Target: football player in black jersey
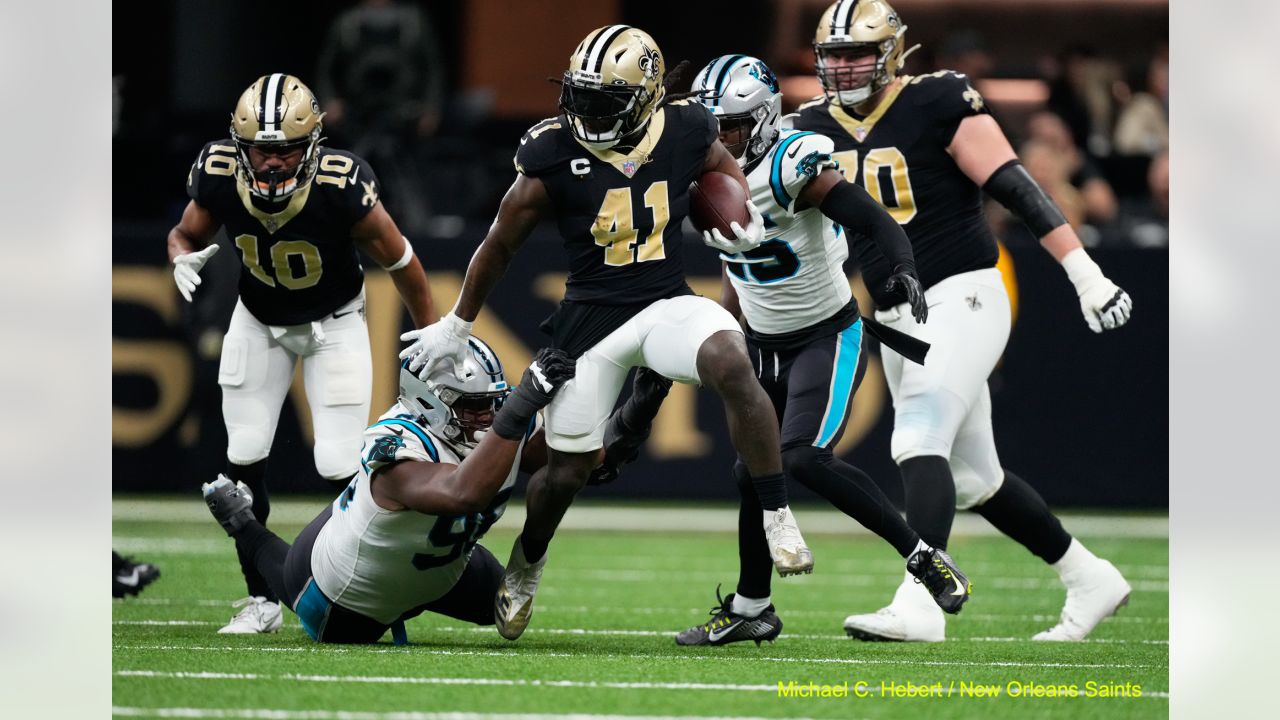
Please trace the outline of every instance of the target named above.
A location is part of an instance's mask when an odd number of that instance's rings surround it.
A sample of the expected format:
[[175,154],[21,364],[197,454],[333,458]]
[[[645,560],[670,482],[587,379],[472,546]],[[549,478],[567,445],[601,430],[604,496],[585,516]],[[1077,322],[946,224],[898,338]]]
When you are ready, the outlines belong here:
[[[787,506],[777,422],[768,399],[755,378],[739,323],[713,300],[693,295],[684,278],[681,225],[689,211],[689,185],[707,171],[726,172],[747,188],[740,167],[718,140],[717,120],[701,105],[683,100],[665,102],[663,57],[649,34],[624,24],[594,29],[574,51],[562,80],[561,115],[535,124],[520,141],[515,160],[517,175],[489,232],[472,259],[456,306],[440,323],[402,338],[416,341],[401,354],[425,372],[445,358],[457,368],[471,325],[483,302],[540,218],[555,217],[571,260],[565,298],[547,324],[554,345],[577,359],[576,376],[546,409],[546,436],[551,452],[547,477],[531,481],[527,494],[528,519],[515,544],[495,606],[497,625],[504,638],[516,639],[527,625],[549,542],[565,511],[595,466],[608,418],[629,369],[643,365],[679,382],[711,386],[724,400],[732,442],[747,466],[761,502],[770,554],[781,575],[811,571],[813,559]],[[760,245],[764,226],[757,210],[748,202],[753,221],[729,238],[713,237],[706,242],[729,255]]]
[[[282,403],[291,383],[296,361],[301,358],[315,435],[314,456],[319,474],[341,488],[354,476],[371,402],[371,355],[364,313],[364,281],[357,246],[387,270],[418,328],[436,320],[425,271],[378,198],[377,179],[365,162],[353,154],[320,146],[323,117],[313,93],[295,76],[277,73],[260,77],[241,96],[231,117],[230,138],[209,143],[201,150],[187,177],[188,204],[180,221],[168,234],[168,251],[178,289],[188,302],[200,283],[199,271],[220,246],[210,243],[221,227],[241,254],[239,299],[223,342],[219,375],[228,440],[226,476],[252,489],[255,515],[264,524],[270,512],[264,472]],[[240,557],[250,594],[223,633],[270,632],[281,626],[279,602],[248,558]]]
[[[1034,637],[1043,640],[1079,640],[1127,600],[1131,588],[1112,564],[1093,555],[1067,533],[1033,487],[1000,466],[992,434],[990,398],[986,380],[1004,350],[1011,324],[1008,297],[996,264],[999,249],[981,211],[983,190],[1025,221],[1074,284],[1087,325],[1096,333],[1122,326],[1133,307],[1129,296],[1101,273],[1057,207],[1027,174],[981,97],[964,76],[945,70],[917,77],[899,75],[906,53],[904,24],[890,5],[880,0],[838,0],[823,13],[814,42],[817,70],[825,95],[801,106],[791,126],[831,137],[843,172],[884,205],[909,235],[929,308],[929,324],[916,325],[902,294],[885,290],[891,266],[873,243],[861,243],[855,248],[881,322],[933,345],[924,366],[906,362],[897,352],[884,352],[884,366],[896,410],[891,449],[904,478],[908,523],[932,546],[945,548],[956,508],[973,510],[1058,570],[1068,592],[1060,624]],[[943,641],[945,616],[909,575],[891,605],[875,614],[848,617],[845,630],[862,639]]]

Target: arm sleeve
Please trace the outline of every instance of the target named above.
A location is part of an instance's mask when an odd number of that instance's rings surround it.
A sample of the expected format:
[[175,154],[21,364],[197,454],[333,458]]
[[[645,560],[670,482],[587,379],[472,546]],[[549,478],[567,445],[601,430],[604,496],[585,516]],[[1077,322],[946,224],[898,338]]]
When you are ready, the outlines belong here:
[[846,181],[841,181],[828,192],[819,208],[824,215],[855,232],[869,237],[888,260],[893,271],[897,272],[904,268],[915,272],[915,261],[910,241],[901,227],[884,208],[860,187]]
[[791,213],[795,213],[795,203],[804,187],[826,167],[838,167],[838,163],[831,157],[834,146],[830,139],[822,135],[806,132],[798,132],[783,136],[772,154],[764,160],[770,164],[770,188],[778,205]]

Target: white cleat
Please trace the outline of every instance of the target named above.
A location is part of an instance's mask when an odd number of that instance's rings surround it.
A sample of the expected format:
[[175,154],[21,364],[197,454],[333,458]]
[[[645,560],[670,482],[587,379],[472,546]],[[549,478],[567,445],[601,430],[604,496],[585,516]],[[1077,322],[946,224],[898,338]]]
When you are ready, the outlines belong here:
[[534,599],[546,560],[546,554],[536,562],[532,563],[527,562],[521,543],[521,537],[517,537],[495,599],[495,623],[501,636],[509,640],[516,640],[523,634],[531,618]]
[[789,507],[785,506],[775,511],[764,510],[765,535],[771,557],[780,576],[784,577],[796,574],[812,572],[814,563],[812,554],[805,543],[794,517]]
[[866,641],[926,642],[941,642],[945,640],[945,614],[935,603],[927,589],[908,574],[906,580],[900,585],[891,604],[874,613],[848,616],[844,623],[845,632],[853,638]]
[[1128,603],[1132,588],[1111,562],[1099,559],[1074,578],[1064,578],[1068,588],[1066,601],[1057,625],[1033,636],[1032,640],[1074,642],[1083,640],[1106,618]]
[[258,596],[254,597],[250,596],[237,601],[232,606],[243,608],[231,619],[229,623],[218,631],[219,634],[251,634],[276,632],[281,628],[283,623],[281,607],[279,603],[267,601],[265,597]]

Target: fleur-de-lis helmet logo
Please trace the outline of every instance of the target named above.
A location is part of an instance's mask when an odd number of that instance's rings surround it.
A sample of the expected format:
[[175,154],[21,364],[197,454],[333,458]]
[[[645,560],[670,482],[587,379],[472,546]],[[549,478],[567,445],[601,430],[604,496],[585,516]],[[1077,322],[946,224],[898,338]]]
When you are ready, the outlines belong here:
[[657,50],[650,48],[641,42],[641,54],[639,60],[639,67],[647,78],[657,78],[660,71],[660,56]]

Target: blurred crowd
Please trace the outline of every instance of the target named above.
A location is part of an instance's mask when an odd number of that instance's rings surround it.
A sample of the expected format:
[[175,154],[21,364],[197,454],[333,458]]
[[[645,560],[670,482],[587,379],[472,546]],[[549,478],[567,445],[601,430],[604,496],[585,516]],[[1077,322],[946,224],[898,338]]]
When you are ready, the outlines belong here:
[[[446,49],[442,39],[458,35],[456,28],[445,27],[419,4],[386,0],[364,0],[334,15],[323,35],[313,67],[291,69],[309,82],[324,106],[327,143],[364,156],[381,177],[384,201],[405,230],[416,237],[455,238],[469,222],[488,222],[510,179],[510,158],[521,131],[539,118],[511,118],[492,113],[484,89],[464,88],[454,46]],[[1033,67],[1023,60],[1003,62],[987,33],[959,28],[910,57],[905,71],[916,74],[945,68],[967,73],[1005,129],[1028,170],[1055,200],[1088,246],[1166,247],[1168,240],[1168,46],[1153,51],[1145,62],[1121,61],[1087,45],[1047,49]],[[780,74],[789,109],[818,91],[808,43],[786,42],[777,28],[768,48],[743,48],[761,55]],[[1030,233],[993,204],[989,216],[1006,244],[1034,243]],[[1011,80],[1035,85],[1033,97],[1002,98],[987,87]],[[176,153],[184,164],[203,139],[183,138]],[[808,18],[796,23],[796,35],[811,33]],[[684,53],[677,38],[668,53]],[[702,58],[690,57],[696,68]],[[555,90],[548,88],[549,106]]]

